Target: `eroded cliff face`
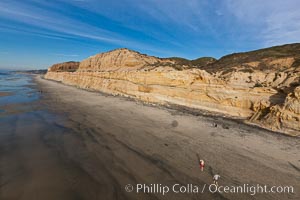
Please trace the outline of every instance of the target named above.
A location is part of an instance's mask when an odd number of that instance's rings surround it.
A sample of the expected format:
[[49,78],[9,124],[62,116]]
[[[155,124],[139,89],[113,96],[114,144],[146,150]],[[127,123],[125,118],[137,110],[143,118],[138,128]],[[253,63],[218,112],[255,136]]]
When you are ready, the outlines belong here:
[[69,61],[71,62],[67,62],[55,64],[50,68],[49,67],[48,72],[74,72],[78,69],[80,62],[79,62]]
[[272,106],[264,106],[258,109],[256,113],[251,117],[250,121],[258,124],[262,126],[276,131],[279,130],[288,133],[292,135],[299,135],[300,126],[300,122],[299,118],[300,114],[300,88],[299,86],[294,89],[294,91],[288,94],[285,99],[283,104],[276,104]]
[[[85,89],[94,90],[116,95],[121,95],[141,100],[148,103],[173,104],[220,113],[228,116],[242,118],[248,121],[273,130],[283,132],[292,135],[300,135],[299,89],[300,81],[300,68],[298,58],[299,54],[285,52],[278,56],[279,49],[272,53],[276,56],[254,56],[246,57],[253,52],[245,53],[241,56],[236,54],[226,57],[214,62],[212,60],[203,66],[187,61],[178,61],[178,59],[161,59],[125,49],[119,49],[109,52],[95,55],[81,62],[75,72],[53,70],[56,66],[49,69],[44,78],[58,81]],[[300,45],[296,45],[292,47],[300,50]],[[230,63],[231,58],[235,63]]]

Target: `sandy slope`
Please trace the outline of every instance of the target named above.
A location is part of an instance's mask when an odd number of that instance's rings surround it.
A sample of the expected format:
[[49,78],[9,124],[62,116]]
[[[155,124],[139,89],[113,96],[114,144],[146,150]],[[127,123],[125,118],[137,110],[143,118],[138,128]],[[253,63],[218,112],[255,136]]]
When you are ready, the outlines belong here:
[[[43,92],[43,105],[52,111],[65,116],[59,120],[55,119],[55,126],[50,129],[37,129],[44,124],[39,122],[27,138],[20,134],[24,130],[15,130],[15,137],[22,138],[11,156],[7,157],[7,162],[13,163],[15,157],[30,172],[28,176],[31,184],[38,184],[40,188],[27,184],[28,189],[23,192],[23,199],[41,199],[80,199],[222,199],[299,199],[300,163],[300,147],[299,138],[293,138],[271,133],[233,122],[216,118],[206,118],[182,113],[177,111],[146,106],[135,102],[116,97],[107,96],[81,90],[61,84],[37,78],[36,80]],[[252,196],[245,194],[210,194],[207,190],[202,194],[178,194],[170,193],[165,196],[126,193],[124,189],[126,184],[147,183],[158,183],[166,185],[181,184],[193,184],[197,185],[210,184],[214,173],[221,174],[220,185],[265,184],[271,186],[276,185],[293,185],[295,194],[259,194]],[[8,195],[12,188],[22,185],[22,177],[14,178],[19,185],[9,184],[1,191],[3,196]],[[206,160],[206,166],[204,172],[200,172],[198,165],[198,156]],[[1,171],[10,174],[9,170],[1,167]],[[24,123],[24,119],[19,119],[17,123]],[[212,123],[217,123],[219,127],[213,127]],[[41,130],[46,131],[41,138]],[[41,157],[45,163],[39,161]],[[13,141],[12,138],[4,141]]]

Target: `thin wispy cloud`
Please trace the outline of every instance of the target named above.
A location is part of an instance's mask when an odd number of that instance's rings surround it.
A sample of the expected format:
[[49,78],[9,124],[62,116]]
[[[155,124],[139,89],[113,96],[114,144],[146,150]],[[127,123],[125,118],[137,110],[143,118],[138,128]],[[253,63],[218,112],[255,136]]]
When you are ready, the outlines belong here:
[[[121,47],[126,47],[161,57],[176,56],[195,58],[203,56],[213,56],[218,58],[228,53],[251,50],[268,46],[299,42],[300,28],[300,4],[298,0],[283,1],[279,0],[268,0],[264,1],[256,0],[226,0],[222,1],[216,0],[147,0],[143,1],[137,0],[112,0],[108,1],[96,0],[57,0],[53,1],[45,0],[0,0],[0,35],[5,43],[5,47],[16,48],[20,44],[18,50],[24,49],[27,55],[26,47],[32,49],[32,57],[47,52],[42,57],[50,62],[54,62],[56,56],[62,59],[64,56],[54,55],[50,52],[61,52],[65,55],[78,55],[78,59],[82,59],[86,56],[99,52]],[[1,45],[0,50],[7,50]],[[51,53],[51,58],[46,58]],[[8,56],[6,62],[10,62]]]
[[[6,18],[25,23],[31,25],[44,28],[50,30],[76,36],[89,38],[103,41],[114,42],[120,42],[120,39],[116,39],[118,36],[114,33],[101,29],[97,27],[93,27],[79,21],[68,18],[58,13],[50,12],[46,10],[24,4],[16,3],[0,3],[0,16]],[[94,34],[83,31],[81,30],[91,30]]]
[[74,54],[65,54],[57,53],[52,54],[57,56],[64,57],[77,57],[80,55]]
[[300,42],[300,1],[296,0],[283,1],[279,0],[265,0],[267,1],[253,0],[252,1],[244,0],[236,1],[232,0],[228,0],[227,3],[229,9],[235,16],[239,20],[243,23],[250,28],[257,28],[257,34],[260,38],[261,45],[265,46],[269,46],[282,44],[296,42]]
[[[69,17],[64,15],[63,13],[50,11],[37,6],[34,6],[25,2],[21,3],[13,0],[8,2],[0,2],[0,17],[12,20],[48,30],[55,32],[55,34],[45,34],[40,32],[36,32],[33,28],[32,34],[37,34],[42,37],[53,38],[72,38],[76,37],[89,39],[97,41],[104,42],[112,44],[125,46],[133,48],[142,48],[147,49],[152,51],[156,51],[155,47],[150,44],[146,44],[129,38],[121,33],[117,32],[113,32],[99,27],[90,25],[89,23],[85,23],[77,19],[73,19]],[[46,1],[41,1],[40,4],[50,6],[54,5],[44,2]],[[60,37],[61,34],[64,34],[64,37]],[[157,52],[161,52],[159,49]],[[26,29],[27,33],[29,33]]]
[[48,31],[39,30],[35,30],[25,27],[19,28],[15,26],[7,25],[0,25],[0,31],[6,32],[9,33],[17,33],[25,35],[31,35],[39,37],[48,38],[59,40],[74,39],[75,37],[64,35],[66,34],[52,33]]

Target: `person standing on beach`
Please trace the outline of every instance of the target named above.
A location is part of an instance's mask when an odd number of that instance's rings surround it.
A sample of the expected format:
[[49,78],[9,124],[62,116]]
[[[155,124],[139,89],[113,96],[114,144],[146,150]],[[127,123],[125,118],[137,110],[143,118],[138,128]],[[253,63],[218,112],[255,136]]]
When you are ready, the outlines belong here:
[[204,164],[205,166],[204,161],[205,160],[200,160],[199,163],[199,165],[202,172],[204,169]]
[[213,177],[214,184],[217,186],[218,186],[218,181],[221,176],[217,174],[216,173]]

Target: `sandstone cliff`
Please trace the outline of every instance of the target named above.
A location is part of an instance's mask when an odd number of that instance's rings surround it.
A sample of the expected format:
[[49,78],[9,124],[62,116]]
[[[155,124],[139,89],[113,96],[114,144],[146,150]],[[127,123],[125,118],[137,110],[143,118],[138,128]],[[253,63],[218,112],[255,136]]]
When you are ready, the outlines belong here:
[[71,61],[67,62],[55,64],[50,68],[49,67],[48,72],[75,72],[78,68],[80,63],[78,62]]
[[115,95],[123,95],[150,103],[167,104],[173,104],[220,113],[228,116],[242,118],[250,123],[254,123],[269,129],[286,133],[292,135],[300,135],[299,91],[300,78],[300,44],[292,44],[244,53],[228,55],[218,60],[211,58],[198,59],[193,61],[177,58],[159,58],[142,54],[126,49],[120,49],[96,55],[83,60],[73,73],[68,70],[70,63],[55,65],[48,70],[44,78],[60,81],[66,84],[73,85],[81,88],[99,91]]

